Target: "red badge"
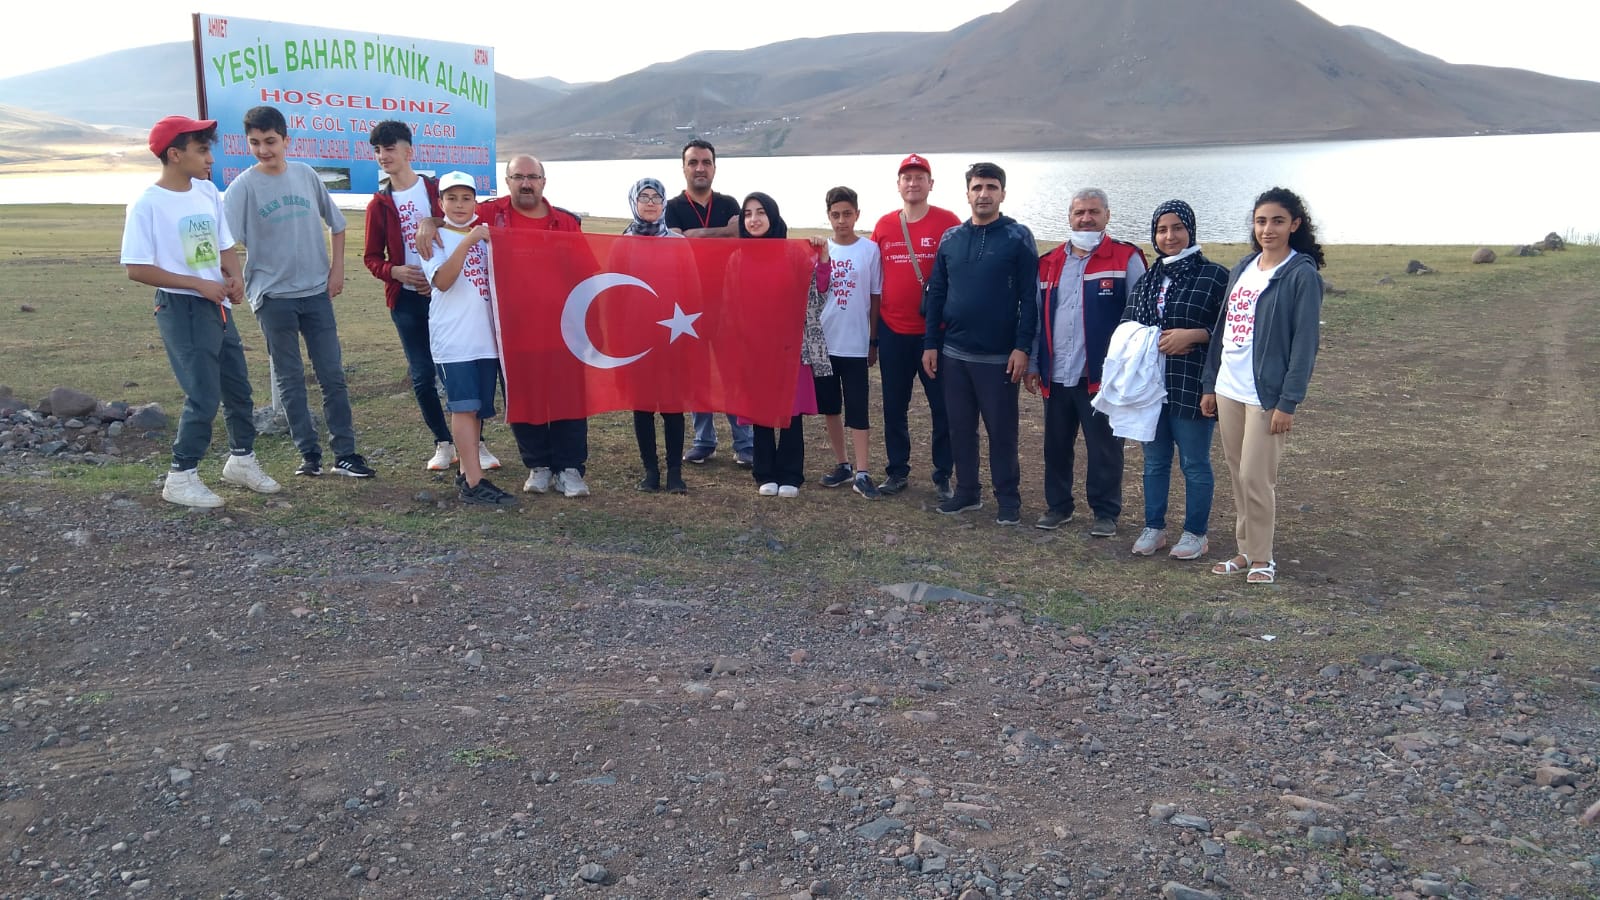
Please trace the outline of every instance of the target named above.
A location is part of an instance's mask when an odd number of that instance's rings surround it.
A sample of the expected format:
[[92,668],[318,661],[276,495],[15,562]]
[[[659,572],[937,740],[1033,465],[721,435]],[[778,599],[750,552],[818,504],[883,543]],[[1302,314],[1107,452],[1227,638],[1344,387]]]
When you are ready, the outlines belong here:
[[1103,292],[1108,292],[1112,290],[1114,285],[1114,280],[1109,278],[1105,278],[1100,280],[1100,290]]

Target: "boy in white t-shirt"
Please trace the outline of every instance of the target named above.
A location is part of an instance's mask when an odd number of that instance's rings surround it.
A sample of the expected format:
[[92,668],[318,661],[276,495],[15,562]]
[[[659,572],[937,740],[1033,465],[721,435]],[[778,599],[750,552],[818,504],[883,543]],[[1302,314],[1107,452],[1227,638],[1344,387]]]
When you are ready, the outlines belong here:
[[[491,313],[488,262],[489,227],[477,219],[476,184],[473,176],[456,170],[443,176],[439,183],[444,225],[438,233],[442,249],[420,264],[433,291],[428,321],[431,356],[444,383],[452,437],[457,447],[478,446],[483,420],[493,417],[499,372],[498,352]],[[484,477],[480,460],[470,453],[460,454],[456,483],[461,500],[472,505],[513,506],[517,500]]]
[[130,279],[155,288],[155,316],[171,366],[185,398],[162,495],[168,502],[191,507],[216,508],[225,502],[200,481],[196,466],[208,450],[219,402],[223,407],[231,452],[222,470],[222,480],[262,493],[276,493],[282,486],[261,470],[254,454],[253,401],[246,360],[231,310],[232,302],[244,299],[240,267],[220,196],[210,180],[216,121],[168,115],[151,128],[147,145],[162,162],[162,176],[128,207],[120,257]]
[[[820,480],[824,487],[836,487],[850,481],[855,492],[875,501],[882,495],[869,474],[868,374],[877,354],[876,331],[884,279],[878,243],[860,238],[854,231],[859,215],[857,193],[846,187],[835,187],[826,194],[827,211],[833,234],[828,246],[832,269],[828,295],[821,322],[834,374],[815,379],[818,411],[826,417],[829,441],[838,465]],[[846,461],[845,429],[849,429],[855,466]]]

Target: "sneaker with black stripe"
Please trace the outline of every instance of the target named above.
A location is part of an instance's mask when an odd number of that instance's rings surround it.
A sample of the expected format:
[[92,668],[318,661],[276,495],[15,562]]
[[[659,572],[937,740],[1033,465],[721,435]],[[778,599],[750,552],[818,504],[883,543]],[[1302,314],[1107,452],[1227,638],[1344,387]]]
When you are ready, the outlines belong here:
[[320,458],[314,457],[305,457],[299,467],[295,470],[294,474],[298,476],[317,477],[321,476],[324,472]]
[[358,478],[372,478],[377,473],[366,462],[362,456],[355,454],[338,457],[333,470],[335,474]]
[[458,475],[456,481],[459,496],[462,501],[470,505],[499,506],[514,506],[518,503],[516,497],[500,489],[486,478],[481,478],[477,484],[469,487],[462,476]]

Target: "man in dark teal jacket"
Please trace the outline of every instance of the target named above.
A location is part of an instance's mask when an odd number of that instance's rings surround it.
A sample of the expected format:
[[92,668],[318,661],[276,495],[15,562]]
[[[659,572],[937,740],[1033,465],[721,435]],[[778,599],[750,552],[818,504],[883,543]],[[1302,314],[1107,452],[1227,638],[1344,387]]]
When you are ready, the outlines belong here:
[[940,513],[952,514],[981,508],[977,428],[980,415],[989,438],[991,483],[999,508],[996,524],[1015,525],[1020,521],[1018,438],[1018,384],[1026,372],[1037,325],[1037,246],[1029,229],[999,212],[1005,196],[1005,172],[994,163],[977,163],[965,173],[972,219],[944,233],[926,289],[923,367],[931,378],[937,376],[944,387],[956,481],[953,497],[939,504]]

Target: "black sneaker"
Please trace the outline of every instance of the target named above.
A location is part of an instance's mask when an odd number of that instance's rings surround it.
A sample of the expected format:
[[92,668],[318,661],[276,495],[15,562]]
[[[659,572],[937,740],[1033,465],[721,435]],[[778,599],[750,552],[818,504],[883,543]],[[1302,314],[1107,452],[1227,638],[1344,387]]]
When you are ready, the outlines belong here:
[[872,481],[869,473],[863,471],[855,475],[852,486],[853,491],[870,500],[876,500],[880,498],[881,494],[880,490]]
[[362,456],[355,454],[339,457],[333,469],[335,474],[358,478],[371,478],[375,476],[375,470],[369,467]]
[[692,447],[683,457],[683,461],[698,465],[703,465],[715,454],[715,448]]
[[636,485],[637,490],[641,492],[652,493],[660,492],[661,486],[661,478],[659,470],[655,469],[647,469],[643,477]]
[[323,468],[321,464],[320,458],[309,457],[305,457],[299,467],[295,470],[294,474],[299,476],[318,477],[323,474]]
[[1062,525],[1072,521],[1073,515],[1070,511],[1064,514],[1053,510],[1048,510],[1035,522],[1035,527],[1042,530],[1056,530]]
[[819,479],[821,485],[828,488],[834,488],[851,482],[854,476],[851,466],[846,463],[838,463],[834,469]]
[[935,480],[935,486],[937,494],[940,501],[949,501],[954,499],[954,489],[949,479],[943,480]]
[[883,496],[894,496],[904,491],[908,485],[908,479],[904,477],[890,476],[878,485],[878,491]]
[[996,524],[1002,526],[1016,526],[1020,524],[1020,509],[1014,508],[1001,508],[998,513],[996,519]]
[[959,498],[952,497],[940,503],[937,507],[939,513],[949,515],[957,514],[962,512],[978,510],[982,508],[981,497]]
[[461,500],[470,505],[501,506],[515,506],[517,501],[514,496],[500,489],[486,478],[482,478],[475,486],[467,486],[464,477],[458,476],[458,493]]

